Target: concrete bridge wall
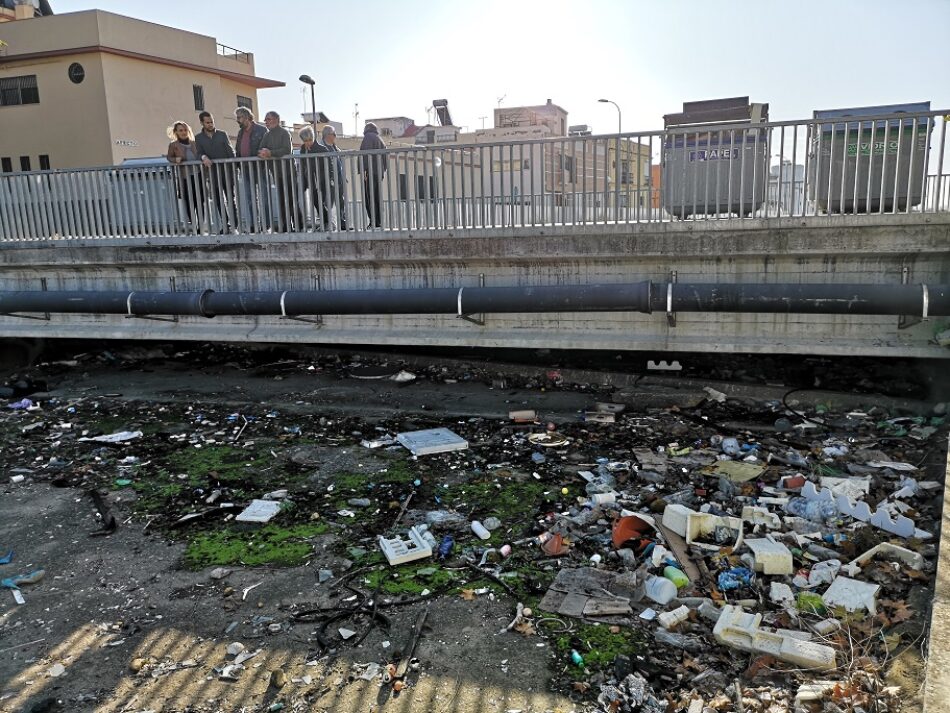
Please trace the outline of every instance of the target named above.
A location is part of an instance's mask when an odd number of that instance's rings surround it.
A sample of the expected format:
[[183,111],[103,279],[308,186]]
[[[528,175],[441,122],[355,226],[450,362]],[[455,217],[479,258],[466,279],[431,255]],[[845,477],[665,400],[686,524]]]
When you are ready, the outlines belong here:
[[[478,286],[481,274],[488,286],[571,284],[669,280],[674,271],[679,282],[807,283],[950,283],[950,214],[912,214],[887,216],[847,216],[533,228],[430,231],[417,234],[366,233],[170,238],[130,240],[65,240],[0,245],[0,290],[40,290],[44,279],[48,290],[168,290],[173,282],[177,290],[332,290]],[[165,339],[352,344],[573,348],[629,350],[881,355],[946,358],[950,352],[931,341],[949,320],[933,318],[901,330],[898,317],[681,313],[671,327],[665,314],[608,313],[598,314],[556,313],[531,315],[489,315],[482,326],[450,316],[324,317],[320,325],[275,317],[180,318],[177,322],[94,315],[52,315],[49,321],[0,316],[0,337]]]

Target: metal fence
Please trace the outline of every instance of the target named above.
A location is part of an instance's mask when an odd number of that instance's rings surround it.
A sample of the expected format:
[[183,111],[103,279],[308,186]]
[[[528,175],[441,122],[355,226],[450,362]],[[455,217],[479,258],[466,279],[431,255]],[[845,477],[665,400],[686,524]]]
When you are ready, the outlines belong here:
[[298,155],[281,159],[239,159],[172,166],[162,158],[149,165],[0,174],[0,239],[11,240],[70,238],[131,238],[209,234],[259,234],[322,231],[404,231],[607,225],[664,221],[950,212],[950,159],[945,152],[948,111],[935,111],[922,114],[708,126],[603,136],[561,137],[519,142],[429,145],[370,152],[349,151]]

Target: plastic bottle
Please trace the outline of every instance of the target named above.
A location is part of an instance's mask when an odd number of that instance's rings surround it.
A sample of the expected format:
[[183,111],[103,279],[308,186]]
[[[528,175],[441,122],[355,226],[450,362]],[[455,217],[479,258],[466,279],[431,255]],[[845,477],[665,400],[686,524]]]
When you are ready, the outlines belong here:
[[657,629],[654,633],[654,637],[657,642],[690,651],[698,651],[702,650],[703,646],[702,640],[697,637],[674,633],[661,629]]
[[584,660],[581,654],[572,648],[570,655],[572,663],[579,667],[584,667]]
[[454,538],[450,535],[446,535],[439,546],[438,551],[438,556],[439,560],[445,560],[451,552],[454,546]]
[[689,579],[685,573],[677,567],[671,566],[664,567],[663,573],[665,578],[670,581],[676,586],[677,590],[689,585]]
[[724,454],[735,457],[739,455],[741,451],[740,446],[736,438],[729,437],[731,438],[724,438],[721,443],[721,449]]
[[829,500],[823,501],[811,500],[801,497],[796,497],[789,500],[785,507],[786,512],[794,516],[804,518],[816,522],[820,522],[832,520],[838,516],[839,512],[835,503]]
[[616,502],[616,493],[612,491],[611,492],[595,493],[591,495],[591,502],[598,505],[614,503]]
[[480,539],[485,540],[489,539],[491,535],[489,531],[485,528],[481,522],[477,520],[471,522],[471,528],[474,534],[476,534]]
[[671,581],[663,577],[652,576],[646,581],[644,587],[644,591],[647,597],[661,605],[665,605],[677,596],[677,586]]

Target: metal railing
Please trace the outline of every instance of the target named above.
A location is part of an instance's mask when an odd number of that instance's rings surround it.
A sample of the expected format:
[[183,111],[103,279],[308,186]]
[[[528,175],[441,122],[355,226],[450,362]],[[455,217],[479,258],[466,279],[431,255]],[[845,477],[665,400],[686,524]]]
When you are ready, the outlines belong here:
[[[611,225],[665,221],[950,212],[950,159],[946,151],[947,111],[918,114],[730,125],[588,137],[564,137],[491,144],[452,144],[298,155],[281,159],[237,159],[172,166],[160,158],[150,165],[0,174],[0,239],[9,240],[72,238],[134,238],[204,234],[258,234],[319,231],[405,231]],[[661,181],[651,182],[653,158],[659,157]]]

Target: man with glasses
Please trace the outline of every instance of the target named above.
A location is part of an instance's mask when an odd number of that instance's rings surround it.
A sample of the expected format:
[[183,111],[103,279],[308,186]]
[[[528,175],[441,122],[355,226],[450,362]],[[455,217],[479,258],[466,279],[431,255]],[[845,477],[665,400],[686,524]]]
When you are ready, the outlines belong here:
[[339,230],[348,231],[346,215],[345,184],[345,175],[343,163],[339,150],[335,145],[336,137],[335,129],[328,124],[322,130],[323,143],[313,145],[314,153],[329,155],[318,158],[318,179],[322,188],[323,202],[323,224],[328,230],[330,225],[329,218],[331,210],[336,203],[339,220]]
[[[257,157],[267,160],[268,174],[272,175],[276,190],[277,205],[274,211],[268,210],[269,200],[264,200],[265,224],[272,226],[272,214],[279,232],[294,231],[294,202],[288,203],[288,198],[292,198],[292,160],[281,160],[292,155],[291,135],[288,130],[280,125],[280,118],[278,112],[268,111],[264,119],[267,133],[262,139]],[[265,198],[272,198],[269,190]]]

